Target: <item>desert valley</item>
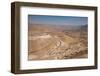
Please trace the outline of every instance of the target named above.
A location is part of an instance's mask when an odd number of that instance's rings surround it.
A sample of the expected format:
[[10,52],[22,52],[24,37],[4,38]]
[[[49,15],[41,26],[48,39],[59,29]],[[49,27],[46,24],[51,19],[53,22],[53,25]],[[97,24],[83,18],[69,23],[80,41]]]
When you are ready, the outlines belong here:
[[64,26],[66,25],[57,26],[59,25],[51,25],[35,24],[30,24],[29,22],[28,31],[28,59],[31,60],[54,60],[58,59],[60,60],[65,59],[82,58],[87,58],[88,56],[88,39],[87,41],[88,37],[87,30],[88,26],[86,25],[78,26],[68,25]]

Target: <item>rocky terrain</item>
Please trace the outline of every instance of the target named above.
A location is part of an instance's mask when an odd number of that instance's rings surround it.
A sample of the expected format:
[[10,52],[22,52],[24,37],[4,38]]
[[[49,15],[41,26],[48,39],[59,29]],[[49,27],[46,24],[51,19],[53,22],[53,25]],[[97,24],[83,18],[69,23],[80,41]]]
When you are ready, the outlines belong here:
[[48,25],[33,24],[29,24],[28,31],[29,29],[28,34],[28,59],[31,60],[47,60],[64,59],[81,58],[87,58],[88,53],[87,42],[87,25],[84,25],[80,27],[81,26],[74,27],[76,26],[66,26]]

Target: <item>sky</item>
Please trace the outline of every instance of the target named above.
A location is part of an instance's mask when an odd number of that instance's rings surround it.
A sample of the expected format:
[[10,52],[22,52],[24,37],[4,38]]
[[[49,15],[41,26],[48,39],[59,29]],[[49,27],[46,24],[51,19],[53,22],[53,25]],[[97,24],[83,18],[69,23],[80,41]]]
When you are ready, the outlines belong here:
[[86,17],[82,17],[68,16],[53,16],[39,15],[29,15],[28,18],[28,22],[31,23],[38,24],[42,24],[55,25],[71,25],[78,26],[76,25],[80,26],[88,24],[88,18]]

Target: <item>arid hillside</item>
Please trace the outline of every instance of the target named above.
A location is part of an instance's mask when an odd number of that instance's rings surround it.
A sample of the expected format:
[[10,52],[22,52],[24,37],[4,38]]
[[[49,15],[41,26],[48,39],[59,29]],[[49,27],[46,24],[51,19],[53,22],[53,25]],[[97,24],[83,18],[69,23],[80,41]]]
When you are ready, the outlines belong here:
[[87,42],[87,25],[78,26],[74,26],[66,25],[68,26],[63,25],[61,26],[53,25],[49,25],[33,24],[29,24],[28,29],[28,59],[31,60],[47,60],[64,59],[81,58],[87,58],[88,53]]

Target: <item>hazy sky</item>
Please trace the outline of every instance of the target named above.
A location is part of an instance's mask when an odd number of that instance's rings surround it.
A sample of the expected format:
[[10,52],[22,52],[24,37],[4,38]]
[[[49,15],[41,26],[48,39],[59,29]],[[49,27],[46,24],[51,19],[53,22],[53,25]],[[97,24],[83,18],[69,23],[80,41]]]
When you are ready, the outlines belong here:
[[81,25],[79,26],[83,25],[88,24],[88,18],[86,17],[81,17],[67,16],[51,16],[37,15],[29,15],[28,18],[29,23],[41,24],[45,24],[56,25]]

